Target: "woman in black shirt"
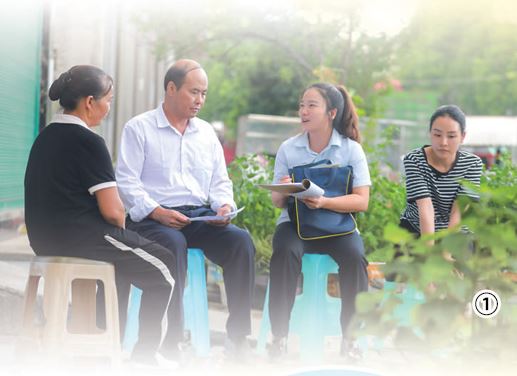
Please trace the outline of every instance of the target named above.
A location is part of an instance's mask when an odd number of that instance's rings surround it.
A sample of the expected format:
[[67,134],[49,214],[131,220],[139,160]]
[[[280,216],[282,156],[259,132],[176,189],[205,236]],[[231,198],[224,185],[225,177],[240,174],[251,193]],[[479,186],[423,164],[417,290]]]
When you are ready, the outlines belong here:
[[125,229],[125,210],[119,197],[110,155],[103,139],[90,129],[99,124],[108,113],[113,95],[113,79],[100,69],[92,66],[81,65],[73,67],[54,81],[49,91],[50,100],[58,100],[63,109],[63,113],[56,114],[50,124],[42,130],[32,146],[25,175],[25,217],[30,244],[37,255],[84,257],[88,259],[112,262],[115,268],[121,325],[124,329],[130,283],[143,290],[140,324],[139,340],[132,354],[134,360],[147,363],[157,363],[155,356],[166,330],[167,311],[170,303],[174,281],[171,275],[175,262],[174,257],[164,248],[130,231]]

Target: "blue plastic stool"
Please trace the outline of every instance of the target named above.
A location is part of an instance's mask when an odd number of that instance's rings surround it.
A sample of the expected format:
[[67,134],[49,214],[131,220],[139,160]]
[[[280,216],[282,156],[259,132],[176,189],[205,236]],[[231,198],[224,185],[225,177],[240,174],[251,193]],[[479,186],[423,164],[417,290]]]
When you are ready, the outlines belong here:
[[[415,288],[411,285],[407,285],[404,289],[404,291],[400,293],[400,298],[402,302],[396,306],[393,312],[393,317],[397,322],[397,326],[404,327],[411,327],[411,311],[418,305],[425,303],[425,297],[423,293]],[[390,296],[388,295],[395,291],[397,287],[397,282],[385,281],[384,286],[385,301]],[[423,339],[424,335],[420,328],[415,327],[412,331],[417,336]]]
[[[325,336],[341,336],[340,320],[341,302],[340,298],[331,297],[327,292],[328,274],[338,272],[338,266],[330,256],[321,254],[305,254],[302,259],[303,292],[296,297],[290,319],[289,332],[298,334],[300,338],[300,353],[304,359],[317,359],[322,357],[323,353]],[[269,308],[269,282],[268,285],[264,305],[260,331],[257,343],[257,349],[260,353],[264,351],[268,335],[270,331]]]
[[[185,328],[191,332],[191,342],[198,356],[208,356],[210,345],[208,318],[208,309],[206,283],[205,264],[204,255],[201,249],[188,248],[188,260],[187,283],[184,293],[184,306]],[[142,291],[134,286],[132,286],[129,300],[127,320],[123,344],[123,349],[129,352],[132,350],[138,339],[139,322],[139,314]]]

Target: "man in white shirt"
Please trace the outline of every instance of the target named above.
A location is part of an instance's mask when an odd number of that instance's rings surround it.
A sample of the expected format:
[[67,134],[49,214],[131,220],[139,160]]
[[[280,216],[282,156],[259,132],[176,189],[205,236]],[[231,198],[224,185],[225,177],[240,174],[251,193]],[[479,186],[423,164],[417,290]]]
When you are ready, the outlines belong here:
[[139,115],[128,121],[123,130],[116,171],[117,184],[124,204],[129,213],[127,227],[169,249],[176,260],[176,267],[171,271],[176,282],[169,312],[169,330],[162,347],[172,356],[178,352],[178,343],[183,340],[183,294],[187,265],[187,247],[202,249],[206,257],[223,268],[224,280],[228,299],[229,317],[226,324],[228,336],[227,348],[236,356],[240,356],[247,346],[246,336],[251,332],[250,310],[254,283],[254,246],[248,232],[229,223],[230,219],[215,221],[190,221],[194,216],[225,215],[236,209],[231,182],[227,173],[222,147],[211,125],[196,117],[205,102],[209,79],[200,64],[192,60],[182,59],[173,64],[166,73],[164,81],[165,94],[163,102],[155,109]]

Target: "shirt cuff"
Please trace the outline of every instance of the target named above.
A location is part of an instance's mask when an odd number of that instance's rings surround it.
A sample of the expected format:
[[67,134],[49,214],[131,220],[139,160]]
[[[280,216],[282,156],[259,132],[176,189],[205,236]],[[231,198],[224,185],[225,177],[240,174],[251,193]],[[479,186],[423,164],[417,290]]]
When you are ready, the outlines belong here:
[[159,206],[160,206],[156,201],[152,200],[147,200],[140,206],[134,206],[130,208],[129,213],[130,217],[133,222],[139,222],[146,218],[153,210]]
[[216,212],[217,212],[218,209],[224,205],[230,205],[232,209],[232,211],[236,211],[237,209],[235,202],[232,200],[223,202],[216,201],[218,202],[213,202],[210,206],[213,211]]
[[117,186],[115,181],[110,181],[112,182],[106,182],[95,185],[87,189],[89,190],[90,195],[94,195],[95,192],[100,190],[103,189],[111,187],[115,187]]

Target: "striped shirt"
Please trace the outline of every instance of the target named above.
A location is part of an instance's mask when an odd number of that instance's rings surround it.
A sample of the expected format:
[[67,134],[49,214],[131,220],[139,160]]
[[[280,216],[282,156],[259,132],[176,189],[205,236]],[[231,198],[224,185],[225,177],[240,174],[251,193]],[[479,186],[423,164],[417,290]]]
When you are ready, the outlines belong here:
[[474,185],[479,186],[482,169],[482,160],[477,156],[461,150],[457,152],[456,158],[449,172],[441,172],[437,170],[428,163],[424,150],[425,146],[407,153],[404,159],[404,167],[406,179],[406,195],[407,205],[401,216],[401,221],[408,222],[420,234],[419,214],[416,200],[429,197],[431,198],[434,210],[435,222],[435,231],[447,228],[453,204],[458,195],[465,195],[478,200],[478,195],[460,184],[461,180],[471,181]]

